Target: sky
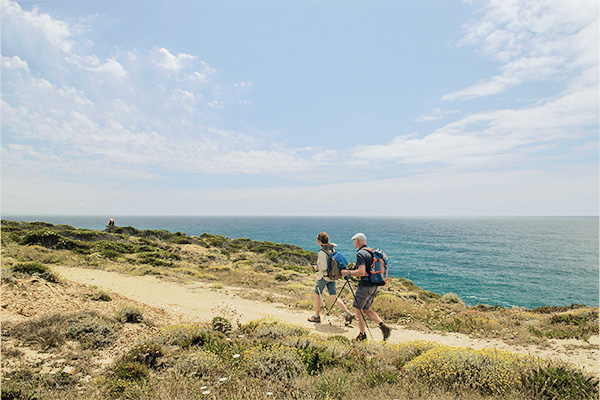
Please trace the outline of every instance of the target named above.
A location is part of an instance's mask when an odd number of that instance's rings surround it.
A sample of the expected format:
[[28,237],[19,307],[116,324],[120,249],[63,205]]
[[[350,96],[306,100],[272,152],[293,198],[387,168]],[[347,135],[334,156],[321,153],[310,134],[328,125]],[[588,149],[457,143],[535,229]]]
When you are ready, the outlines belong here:
[[244,0],[198,1],[1,1],[1,215],[311,215],[366,216],[599,215],[599,6],[597,0],[489,0],[258,1]]

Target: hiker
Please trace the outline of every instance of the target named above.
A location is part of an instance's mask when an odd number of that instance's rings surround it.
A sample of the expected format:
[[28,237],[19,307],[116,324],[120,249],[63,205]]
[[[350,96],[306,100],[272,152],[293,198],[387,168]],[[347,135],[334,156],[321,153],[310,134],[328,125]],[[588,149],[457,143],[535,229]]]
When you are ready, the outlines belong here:
[[364,314],[370,319],[377,323],[383,334],[383,341],[388,339],[392,329],[386,325],[376,312],[369,309],[377,292],[378,287],[370,282],[368,274],[369,268],[373,262],[373,258],[370,252],[366,250],[366,236],[362,233],[357,233],[352,238],[354,246],[357,250],[355,269],[351,270],[347,269],[342,271],[342,276],[353,276],[359,278],[359,282],[355,294],[353,305],[360,333],[355,340],[358,341],[366,340],[367,336],[365,330],[366,326],[366,322],[363,317]]
[[110,218],[108,224],[106,225],[110,227],[114,226],[115,222],[114,218]]
[[312,269],[318,272],[314,294],[315,306],[315,314],[311,317],[307,321],[319,323],[321,322],[320,313],[322,297],[321,297],[326,286],[332,302],[334,302],[344,310],[345,314],[345,325],[348,326],[354,318],[344,303],[340,298],[336,298],[336,282],[326,277],[325,275],[327,271],[327,261],[328,255],[332,253],[336,244],[330,242],[328,234],[324,232],[320,232],[317,237],[317,244],[321,246],[321,247],[318,253],[317,265],[311,265]]

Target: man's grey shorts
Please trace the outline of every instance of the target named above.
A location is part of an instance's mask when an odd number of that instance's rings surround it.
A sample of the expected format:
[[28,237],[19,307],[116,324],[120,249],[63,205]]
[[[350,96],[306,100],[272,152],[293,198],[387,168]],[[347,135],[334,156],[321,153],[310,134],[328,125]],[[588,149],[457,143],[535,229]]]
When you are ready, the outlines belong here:
[[364,310],[368,310],[373,302],[375,295],[376,291],[377,293],[378,286],[363,286],[359,284],[355,292],[355,298],[353,303],[353,307],[359,309]]

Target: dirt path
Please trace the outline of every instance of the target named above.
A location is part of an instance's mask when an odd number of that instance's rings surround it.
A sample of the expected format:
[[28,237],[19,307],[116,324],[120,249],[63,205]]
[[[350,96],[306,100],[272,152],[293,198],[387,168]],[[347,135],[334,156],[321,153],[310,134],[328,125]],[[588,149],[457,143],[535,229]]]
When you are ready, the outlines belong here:
[[[240,322],[245,322],[270,315],[287,322],[302,325],[319,332],[329,334],[339,334],[351,338],[358,334],[358,330],[355,326],[345,327],[341,319],[325,318],[320,325],[306,321],[311,312],[300,312],[281,304],[243,299],[235,294],[240,289],[232,288],[216,289],[207,284],[199,283],[181,284],[150,276],[128,276],[117,273],[91,269],[53,266],[67,280],[84,284],[97,286],[150,306],[159,308],[188,322],[208,320],[219,314],[218,307],[234,310],[240,315]],[[548,347],[543,349],[536,346],[527,347],[510,345],[500,340],[471,338],[462,334],[451,334],[429,333],[407,329],[401,326],[395,326],[389,341],[395,343],[416,340],[434,341],[446,345],[476,349],[489,348],[521,353],[544,358],[557,359],[571,363],[597,375],[600,375],[599,360],[598,336],[591,338],[589,342],[578,340],[554,340]],[[371,328],[374,340],[381,340],[381,332],[376,328]]]

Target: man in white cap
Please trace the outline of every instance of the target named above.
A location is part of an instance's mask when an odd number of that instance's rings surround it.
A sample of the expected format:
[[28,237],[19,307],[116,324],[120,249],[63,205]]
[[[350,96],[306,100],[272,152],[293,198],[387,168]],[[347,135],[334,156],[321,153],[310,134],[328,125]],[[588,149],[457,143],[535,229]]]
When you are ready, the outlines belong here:
[[356,290],[353,305],[360,332],[355,340],[358,341],[366,340],[366,323],[362,315],[364,315],[378,324],[382,332],[384,341],[388,339],[391,332],[391,328],[384,324],[383,320],[379,317],[377,313],[369,309],[375,297],[378,287],[369,281],[369,268],[373,262],[373,256],[371,252],[367,250],[365,234],[358,232],[352,238],[354,246],[357,250],[357,255],[355,269],[351,270],[342,270],[342,276],[353,276],[359,278],[359,283]]

